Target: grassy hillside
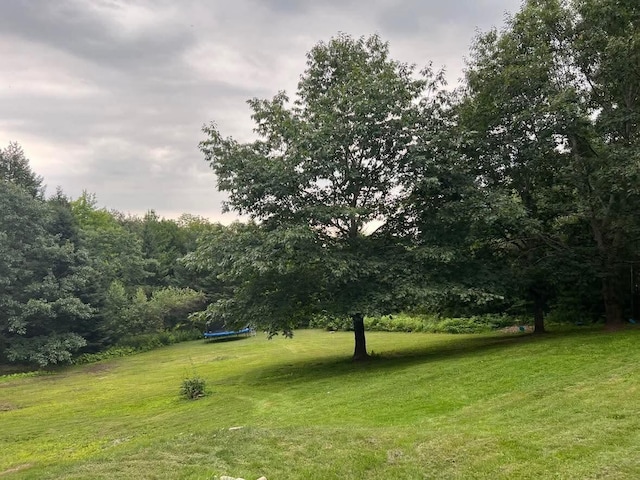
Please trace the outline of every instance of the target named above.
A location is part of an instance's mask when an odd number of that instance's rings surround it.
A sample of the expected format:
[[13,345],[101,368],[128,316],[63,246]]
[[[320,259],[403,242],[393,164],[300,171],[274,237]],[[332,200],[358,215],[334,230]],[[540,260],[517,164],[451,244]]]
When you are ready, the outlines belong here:
[[[528,336],[369,333],[367,342],[377,356],[367,364],[351,364],[352,334],[344,332],[299,331],[292,340],[256,337],[218,343],[189,342],[117,360],[67,369],[55,374],[22,378],[0,377],[0,478],[51,479],[175,478],[210,479],[224,474],[253,480],[264,474],[269,480],[291,479],[552,478],[609,479],[640,478],[640,330],[608,334],[585,330],[536,338]],[[178,394],[182,380],[195,374],[207,380],[209,395],[196,401],[182,400]]]

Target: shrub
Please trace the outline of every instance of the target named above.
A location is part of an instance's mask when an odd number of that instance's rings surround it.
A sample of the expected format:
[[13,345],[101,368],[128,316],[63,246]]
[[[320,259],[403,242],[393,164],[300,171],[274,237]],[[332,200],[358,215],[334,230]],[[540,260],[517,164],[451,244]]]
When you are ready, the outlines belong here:
[[202,339],[202,331],[198,329],[194,328],[193,329],[183,330],[177,330],[172,332],[173,343],[178,343],[186,341],[190,341]]
[[432,317],[420,316],[412,316],[404,314],[398,314],[394,315],[371,317],[367,317],[365,320],[365,326],[368,330],[375,331],[404,332],[417,332],[428,331],[426,326]]
[[146,351],[161,347],[163,345],[157,333],[150,333],[144,334],[124,337],[118,341],[117,346],[122,347],[129,347],[137,351]]
[[324,315],[317,315],[310,320],[309,324],[309,328],[321,328],[330,331],[342,330],[346,331],[348,330],[352,330],[352,323],[351,319],[347,317],[343,317],[337,318]]
[[187,320],[190,313],[202,309],[205,305],[205,296],[202,292],[198,292],[188,288],[167,287],[154,292],[149,300],[149,306],[161,323],[163,328],[168,329],[172,329],[179,327],[190,326]]
[[112,346],[106,350],[94,353],[85,353],[75,358],[71,363],[78,364],[86,364],[108,359],[122,357],[138,353],[147,351],[167,345],[187,341],[197,340],[202,338],[202,333],[197,329],[168,332],[163,332],[146,334],[126,337],[120,340],[117,345]]
[[[365,328],[369,331],[404,332],[449,333],[455,334],[470,333],[481,333],[514,325],[521,325],[531,323],[521,318],[500,314],[486,314],[467,317],[441,318],[435,315],[421,314],[409,314],[402,313],[392,315],[365,317]],[[310,324],[310,328],[323,328],[329,330],[352,330],[350,319],[333,319],[322,315],[313,319]]]
[[116,343],[128,342],[130,337],[161,333],[155,340],[162,345],[167,345],[175,342],[162,335],[162,332],[177,329],[192,329],[195,325],[188,319],[189,314],[203,307],[205,300],[204,294],[187,288],[166,287],[155,291],[149,297],[143,288],[138,288],[133,296],[128,296],[122,282],[114,281],[110,286],[106,296],[104,313],[106,320],[106,330]]
[[94,363],[99,361],[128,356],[137,352],[133,347],[117,347],[113,346],[106,350],[95,353],[85,353],[77,357],[72,362],[77,365]]
[[205,382],[202,378],[196,377],[191,377],[183,380],[180,391],[182,397],[190,400],[194,400],[199,398],[205,395]]
[[64,364],[71,363],[73,358],[73,354],[87,344],[86,340],[78,334],[69,332],[70,333],[53,334],[46,336],[40,336],[28,338],[19,337],[13,340],[6,350],[7,359],[12,362],[21,362],[42,367],[59,364]]

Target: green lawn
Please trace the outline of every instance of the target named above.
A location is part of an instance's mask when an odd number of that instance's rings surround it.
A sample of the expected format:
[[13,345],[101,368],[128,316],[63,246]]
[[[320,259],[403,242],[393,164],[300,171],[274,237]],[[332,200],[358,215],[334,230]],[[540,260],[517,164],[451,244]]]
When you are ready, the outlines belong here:
[[[611,334],[582,330],[541,336],[445,335],[371,332],[366,339],[376,355],[369,363],[351,363],[352,334],[315,331],[298,331],[293,339],[255,337],[218,343],[190,342],[116,360],[65,369],[56,374],[23,378],[0,377],[0,478],[53,479],[211,479],[224,474],[253,480],[263,475],[270,479],[443,479],[452,478],[525,479],[529,478],[604,479],[640,479],[640,329]],[[196,374],[207,381],[209,395],[194,402],[181,399],[178,392],[183,378]]]

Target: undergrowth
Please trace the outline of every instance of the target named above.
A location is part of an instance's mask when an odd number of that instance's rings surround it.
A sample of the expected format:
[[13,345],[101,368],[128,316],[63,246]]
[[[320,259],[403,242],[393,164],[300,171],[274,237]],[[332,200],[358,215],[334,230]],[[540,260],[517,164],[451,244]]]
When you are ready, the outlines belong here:
[[127,356],[136,353],[149,351],[158,348],[182,342],[196,340],[202,338],[202,333],[198,330],[193,330],[153,333],[123,338],[118,344],[100,352],[82,354],[74,359],[72,363],[78,365],[92,363],[104,360]]
[[[442,318],[435,315],[413,315],[401,313],[401,314],[370,317],[365,317],[365,329],[369,331],[400,332],[447,333],[455,334],[482,333],[515,325],[528,325],[528,321],[522,318],[504,315],[491,314],[454,318]],[[332,331],[339,330],[352,330],[350,318],[338,319],[323,317],[317,317],[309,324],[313,328],[321,328]]]

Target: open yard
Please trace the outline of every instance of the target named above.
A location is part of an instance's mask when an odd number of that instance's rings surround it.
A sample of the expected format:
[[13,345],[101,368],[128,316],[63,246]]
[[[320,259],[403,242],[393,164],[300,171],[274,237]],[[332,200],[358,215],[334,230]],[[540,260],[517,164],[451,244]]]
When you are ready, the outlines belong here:
[[[254,479],[364,479],[481,478],[640,479],[640,331],[635,329],[610,335],[588,329],[536,337],[524,335],[443,335],[369,332],[368,345],[376,353],[369,363],[351,363],[352,333],[299,330],[293,339],[255,337],[215,343],[190,342],[115,360],[65,369],[45,376],[0,378],[0,478],[5,479],[211,479],[223,475]],[[178,395],[183,378],[199,376],[207,381],[208,395],[196,401],[184,400]]]

